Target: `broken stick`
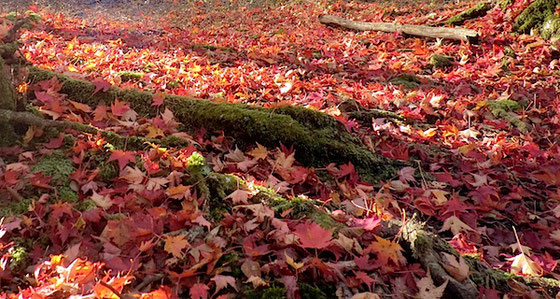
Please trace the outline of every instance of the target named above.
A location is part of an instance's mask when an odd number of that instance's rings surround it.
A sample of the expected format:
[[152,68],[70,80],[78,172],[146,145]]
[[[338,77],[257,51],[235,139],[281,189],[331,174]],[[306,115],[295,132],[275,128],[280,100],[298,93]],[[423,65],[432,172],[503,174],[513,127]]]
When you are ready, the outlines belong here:
[[348,29],[359,31],[370,31],[370,30],[386,32],[396,32],[400,31],[406,34],[415,36],[435,38],[475,42],[478,38],[478,31],[462,28],[433,27],[422,25],[412,25],[392,23],[378,23],[355,21],[331,15],[319,15],[318,19],[322,24],[339,26]]

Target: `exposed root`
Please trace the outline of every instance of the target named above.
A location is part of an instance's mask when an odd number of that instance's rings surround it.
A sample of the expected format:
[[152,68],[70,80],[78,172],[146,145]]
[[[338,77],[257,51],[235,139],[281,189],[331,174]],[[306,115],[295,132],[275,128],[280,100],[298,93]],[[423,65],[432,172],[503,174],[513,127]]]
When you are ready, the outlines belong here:
[[[210,132],[223,131],[226,135],[234,137],[238,145],[243,146],[257,142],[265,146],[276,147],[280,145],[293,146],[296,150],[296,159],[306,165],[321,167],[332,162],[340,164],[351,162],[363,179],[372,182],[393,176],[397,168],[405,164],[387,159],[372,152],[356,138],[349,134],[343,126],[333,118],[323,113],[301,107],[287,106],[269,109],[238,104],[218,103],[194,98],[166,95],[164,105],[172,111],[176,119],[188,128],[194,130],[203,127]],[[73,79],[47,71],[31,67],[29,77],[32,82],[39,82],[56,76],[63,85],[61,91],[73,99],[94,107],[101,103],[109,103],[117,99],[129,102],[134,110],[141,115],[153,116],[155,112],[152,105],[152,94],[135,90],[124,90],[115,88],[94,94],[95,86],[88,82]]]

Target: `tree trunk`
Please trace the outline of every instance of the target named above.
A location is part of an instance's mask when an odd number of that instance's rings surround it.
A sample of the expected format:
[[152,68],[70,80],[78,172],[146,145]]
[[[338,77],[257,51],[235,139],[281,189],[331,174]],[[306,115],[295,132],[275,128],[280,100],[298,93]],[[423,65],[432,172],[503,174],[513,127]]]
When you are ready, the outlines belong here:
[[375,23],[350,20],[331,15],[320,15],[318,18],[321,23],[327,25],[333,25],[357,31],[370,31],[370,30],[386,32],[394,32],[401,31],[406,34],[415,36],[435,38],[457,40],[475,42],[478,37],[478,33],[473,30],[460,28],[433,27],[421,25],[412,25],[389,23]]

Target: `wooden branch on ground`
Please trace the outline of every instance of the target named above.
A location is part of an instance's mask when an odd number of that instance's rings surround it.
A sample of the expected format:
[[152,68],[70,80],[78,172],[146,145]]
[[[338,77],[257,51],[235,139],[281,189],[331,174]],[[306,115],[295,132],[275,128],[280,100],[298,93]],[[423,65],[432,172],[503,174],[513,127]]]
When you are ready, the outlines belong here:
[[469,29],[461,28],[434,27],[422,25],[412,25],[392,23],[378,23],[355,21],[331,15],[319,15],[318,19],[322,24],[338,26],[348,29],[359,31],[369,31],[396,32],[400,31],[406,34],[415,36],[435,38],[475,42],[478,38],[478,32]]

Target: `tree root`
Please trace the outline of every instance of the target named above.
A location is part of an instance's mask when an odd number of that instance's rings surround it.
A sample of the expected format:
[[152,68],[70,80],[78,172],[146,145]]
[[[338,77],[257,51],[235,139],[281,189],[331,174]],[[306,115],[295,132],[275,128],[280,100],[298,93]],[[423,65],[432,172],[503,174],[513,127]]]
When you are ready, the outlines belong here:
[[413,120],[394,112],[389,111],[380,109],[366,109],[353,99],[347,99],[338,105],[339,110],[344,114],[346,114],[348,118],[352,118],[363,122],[371,124],[372,118],[384,118],[395,123],[400,125],[404,123],[409,124],[415,123]]
[[471,271],[468,278],[461,282],[452,277],[441,265],[449,264],[441,253],[450,254],[458,258],[460,254],[448,244],[449,243],[438,236],[426,230],[424,225],[418,222],[413,215],[411,220],[404,223],[398,220],[384,221],[378,234],[385,237],[393,237],[400,234],[402,247],[411,252],[411,257],[420,263],[424,269],[429,270],[434,281],[438,284],[448,283],[444,293],[444,297],[455,298],[478,298],[478,286],[494,288],[503,292],[510,292],[515,285],[518,289],[539,289],[549,294],[557,294],[560,290],[560,281],[554,279],[539,277],[525,277],[509,273],[499,269],[493,269],[477,258],[465,256],[466,261]]
[[[203,127],[210,132],[223,131],[226,135],[234,137],[240,146],[252,145],[257,142],[265,146],[276,147],[280,145],[293,146],[296,150],[296,159],[305,165],[320,167],[333,162],[340,164],[351,162],[364,180],[372,182],[391,177],[395,174],[398,167],[405,165],[405,163],[390,160],[372,152],[356,138],[349,134],[341,123],[323,113],[300,107],[291,106],[269,109],[239,104],[219,103],[193,98],[165,95],[164,105],[172,111],[176,119],[191,130]],[[29,78],[34,83],[49,79],[56,76],[63,85],[61,91],[73,99],[94,107],[101,103],[110,103],[117,99],[129,102],[134,110],[141,115],[154,116],[156,110],[151,106],[153,94],[136,90],[122,90],[114,87],[105,92],[94,93],[95,87],[92,83],[73,79],[31,66]]]
[[122,149],[126,148],[131,149],[139,149],[149,144],[156,144],[164,146],[177,146],[182,147],[194,143],[194,141],[180,137],[174,136],[170,136],[159,139],[132,136],[126,137],[110,131],[102,130],[90,125],[68,121],[59,121],[43,119],[30,112],[18,112],[4,109],[0,109],[0,124],[19,124],[29,126],[33,126],[41,128],[54,128],[62,130],[68,129],[101,136],[109,143],[116,148]]
[[473,19],[484,16],[493,6],[493,2],[481,2],[476,5],[452,17],[444,23],[449,24],[458,25],[463,23],[468,20]]

